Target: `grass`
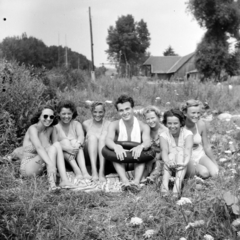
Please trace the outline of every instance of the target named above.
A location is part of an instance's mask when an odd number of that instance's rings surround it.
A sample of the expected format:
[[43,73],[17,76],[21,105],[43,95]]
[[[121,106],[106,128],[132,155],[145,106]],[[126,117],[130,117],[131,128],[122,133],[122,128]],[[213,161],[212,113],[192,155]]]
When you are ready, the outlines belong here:
[[[19,178],[19,161],[1,165],[0,172],[0,239],[98,239],[106,240],[145,239],[144,235],[145,231],[151,229],[155,231],[152,239],[176,240],[184,237],[189,240],[201,240],[205,234],[210,234],[216,239],[238,239],[236,233],[238,229],[234,228],[230,223],[239,216],[233,214],[232,210],[225,203],[222,197],[223,193],[230,190],[234,195],[239,195],[239,184],[240,176],[238,154],[228,156],[223,152],[228,149],[228,145],[224,139],[232,139],[238,149],[238,143],[234,136],[234,132],[227,134],[228,130],[235,129],[233,122],[221,122],[215,118],[211,125],[209,133],[217,135],[212,142],[216,154],[218,154],[218,159],[224,157],[228,161],[219,163],[221,171],[217,179],[209,179],[200,184],[195,178],[185,181],[182,195],[191,199],[192,203],[179,207],[174,199],[160,197],[160,182],[144,187],[140,193],[134,194],[130,192],[118,193],[107,193],[103,192],[95,193],[73,192],[64,190],[54,193],[48,192],[46,175],[40,177],[23,180]],[[202,227],[185,229],[187,223],[198,220],[205,220]],[[132,217],[139,217],[144,221],[141,225],[133,226],[130,222]],[[236,170],[235,175],[232,169]]]
[[[240,167],[237,152],[228,156],[224,151],[229,150],[229,141],[233,141],[236,149],[240,150],[240,139],[235,126],[232,121],[219,121],[216,117],[210,124],[209,135],[213,148],[219,159],[226,158],[224,162],[219,161],[220,173],[216,179],[209,179],[200,184],[195,178],[185,181],[182,195],[191,199],[192,203],[181,207],[176,204],[176,200],[170,198],[162,198],[160,194],[160,182],[144,187],[140,193],[134,194],[130,192],[118,193],[107,193],[103,192],[95,193],[74,192],[63,190],[53,193],[48,192],[47,176],[23,180],[19,178],[19,162],[0,164],[0,239],[63,239],[136,240],[145,239],[144,233],[151,228],[155,232],[151,239],[177,240],[183,237],[189,240],[201,240],[205,234],[210,234],[216,239],[222,240],[226,239],[233,240],[237,239],[237,232],[240,228],[231,226],[232,221],[240,216],[233,214],[232,208],[226,205],[222,196],[228,190],[239,197]],[[133,97],[137,106],[144,107],[150,104],[156,105],[163,111],[177,106],[187,99],[196,98],[209,103],[211,110],[217,110],[221,112],[227,111],[234,113],[240,112],[239,85],[239,79],[235,78],[231,81],[220,86],[210,82],[203,84],[197,82],[179,83],[170,83],[162,81],[150,84],[144,79],[123,79],[113,80],[105,78],[100,78],[95,83],[89,82],[82,84],[71,90],[57,90],[57,99],[69,99],[75,102],[78,107],[78,120],[82,122],[90,117],[89,107],[84,101],[89,100],[113,100],[123,93],[127,93]],[[21,90],[18,85],[9,84],[3,102],[7,99],[11,100],[7,91],[14,93],[14,97]],[[107,104],[107,118],[112,120],[116,118],[116,111],[112,104]],[[184,230],[188,223],[198,220],[204,220],[204,226]],[[135,226],[130,223],[133,216],[143,219],[143,223]],[[32,81],[28,75],[22,85],[28,85],[28,81]],[[29,93],[29,97],[31,104],[35,93]],[[233,84],[233,89],[229,91],[228,84]],[[9,129],[13,127],[14,123],[9,124]],[[156,97],[160,96],[161,100],[156,101]],[[3,121],[1,126],[7,126]],[[13,102],[24,101],[20,99]],[[42,85],[36,81],[36,84]]]

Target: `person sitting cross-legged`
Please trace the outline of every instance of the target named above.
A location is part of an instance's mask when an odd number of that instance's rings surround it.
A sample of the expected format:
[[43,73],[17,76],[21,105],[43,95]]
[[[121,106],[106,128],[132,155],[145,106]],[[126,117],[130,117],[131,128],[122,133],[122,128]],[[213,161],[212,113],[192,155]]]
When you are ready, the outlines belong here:
[[[126,95],[122,95],[116,100],[115,106],[121,119],[110,123],[106,139],[106,146],[110,149],[114,150],[119,161],[112,162],[123,184],[123,187],[127,186],[128,187],[135,186],[139,189],[139,184],[142,177],[145,166],[145,163],[141,163],[137,161],[141,154],[144,149],[148,149],[151,145],[150,132],[149,126],[142,122],[137,119],[134,115],[133,106],[134,108],[134,102],[132,98]],[[127,151],[119,144],[114,140],[121,141],[128,141],[140,143],[138,146],[134,147],[130,150],[134,159],[136,159],[136,163],[134,163],[134,179],[130,182],[126,174],[126,165],[124,161],[127,156]]]

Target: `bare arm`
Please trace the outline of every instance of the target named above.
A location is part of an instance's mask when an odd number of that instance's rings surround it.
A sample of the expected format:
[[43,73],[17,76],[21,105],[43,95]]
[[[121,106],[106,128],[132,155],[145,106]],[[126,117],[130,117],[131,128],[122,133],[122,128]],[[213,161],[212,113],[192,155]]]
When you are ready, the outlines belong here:
[[76,130],[78,138],[78,140],[77,138],[78,142],[80,145],[81,147],[83,144],[85,139],[84,135],[84,131],[82,126],[81,123],[77,122],[75,123],[76,125]]
[[209,141],[208,142],[207,131],[206,125],[202,120],[201,125],[203,130],[202,131],[202,141],[204,150],[207,156],[218,166],[218,165],[215,159],[215,156],[214,156],[212,151],[211,148]]
[[43,147],[38,136],[38,132],[35,126],[33,125],[31,126],[30,126],[29,130],[29,134],[30,140],[32,143],[34,147],[35,147],[38,154],[47,165],[51,165],[51,161],[46,151]]
[[185,143],[184,150],[183,161],[183,165],[186,166],[189,162],[191,158],[192,149],[193,145],[193,136],[192,134],[188,136],[187,137]]
[[115,143],[114,140],[117,131],[117,127],[118,121],[116,121],[111,123],[110,123],[107,134],[105,142],[107,147],[115,151],[116,155],[119,160],[124,160],[124,156],[125,157],[127,156],[126,152],[121,145]]
[[148,125],[141,123],[139,124],[141,124],[142,132],[142,144],[135,147],[130,150],[132,153],[133,158],[136,159],[140,157],[142,151],[147,149],[151,146],[150,129]]
[[168,158],[169,150],[168,143],[166,139],[161,136],[160,137],[160,144],[162,151],[162,155],[161,155],[164,162],[164,163],[168,164],[169,162],[169,156]]

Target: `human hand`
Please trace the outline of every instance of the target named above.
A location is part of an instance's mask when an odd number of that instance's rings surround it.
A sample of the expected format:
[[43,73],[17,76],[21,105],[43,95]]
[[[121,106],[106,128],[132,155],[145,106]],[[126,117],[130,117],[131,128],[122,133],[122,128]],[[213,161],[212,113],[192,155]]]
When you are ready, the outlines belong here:
[[143,144],[139,145],[131,149],[130,152],[132,152],[132,155],[134,159],[138,159],[140,157],[141,153],[143,150],[144,146],[142,145]]
[[116,153],[117,158],[121,161],[125,160],[124,159],[124,157],[127,157],[126,150],[124,150],[122,146],[117,144],[116,144],[114,148],[114,152]]

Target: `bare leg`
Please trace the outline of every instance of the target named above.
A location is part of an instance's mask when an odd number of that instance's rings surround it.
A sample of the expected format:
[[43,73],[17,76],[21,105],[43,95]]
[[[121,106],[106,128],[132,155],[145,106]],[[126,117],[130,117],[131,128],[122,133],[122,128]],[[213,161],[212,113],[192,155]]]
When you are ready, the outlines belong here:
[[125,164],[121,163],[119,163],[113,162],[113,164],[115,168],[115,169],[118,174],[120,178],[123,183],[129,183],[129,180],[126,175]]
[[96,136],[92,135],[91,134],[88,138],[88,151],[91,163],[92,175],[92,179],[96,181],[97,180],[99,179],[97,169],[97,162],[98,146],[98,140]]
[[82,174],[85,180],[86,179],[90,179],[92,178],[89,174],[86,167],[85,157],[84,156],[83,149],[81,148],[78,153],[77,157],[77,161],[80,168],[82,172]]
[[60,187],[61,186],[66,186],[66,185],[70,186],[74,186],[74,184],[69,181],[66,172],[65,163],[63,153],[61,146],[59,142],[55,142],[52,146],[54,146],[56,150],[56,155],[54,156],[53,154],[51,157],[49,152],[49,158],[50,156],[51,160],[57,163],[57,168],[59,172],[61,179]]
[[208,171],[211,177],[216,177],[218,175],[219,169],[217,165],[209,158],[206,155],[202,157],[199,162],[199,165],[201,165],[207,168]]
[[100,182],[104,182],[106,181],[105,174],[105,159],[102,154],[102,150],[105,145],[105,136],[103,139],[102,136],[99,140],[98,149],[98,153],[100,166],[99,171],[99,178]]
[[169,190],[169,185],[168,187],[169,183],[169,180],[171,176],[171,172],[166,165],[164,165],[163,176],[162,184],[161,188],[161,192],[163,193],[167,193]]
[[145,166],[145,163],[141,163],[139,164],[135,164],[134,174],[134,178],[133,182],[137,184],[139,184],[143,174]]
[[187,170],[186,166],[185,168],[176,172],[175,182],[173,190],[173,193],[179,196],[181,192],[182,184],[182,182],[185,176]]
[[[76,162],[76,161],[73,156],[68,153],[64,153],[64,157],[67,162],[69,163],[73,170],[75,174],[77,179],[83,179],[83,176],[81,171]],[[70,158],[68,157],[71,156]]]

